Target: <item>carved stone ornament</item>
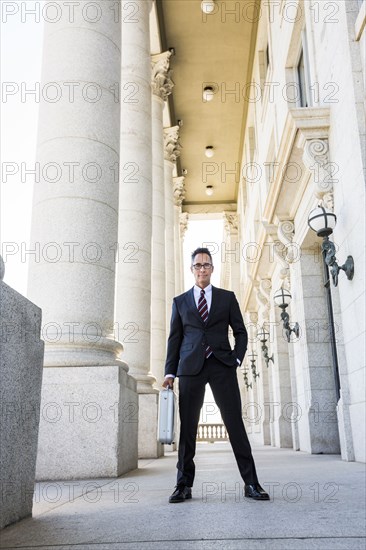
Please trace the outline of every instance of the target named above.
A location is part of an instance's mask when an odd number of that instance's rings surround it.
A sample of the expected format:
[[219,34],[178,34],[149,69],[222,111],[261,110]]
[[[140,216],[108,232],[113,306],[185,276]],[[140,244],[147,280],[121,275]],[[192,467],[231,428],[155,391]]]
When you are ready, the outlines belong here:
[[167,128],[164,129],[164,159],[172,162],[175,162],[180,155],[180,151],[182,147],[179,142],[179,131],[180,127],[178,125],[173,127]]
[[279,241],[284,245],[283,254],[284,260],[289,264],[293,262],[298,256],[297,244],[293,242],[294,235],[295,231],[295,227],[293,222],[289,220],[279,222],[277,233]]
[[163,53],[151,56],[152,62],[152,89],[153,93],[165,101],[172,92],[174,85],[174,83],[171,78],[172,71],[170,68],[170,58],[172,54],[171,50]]
[[177,177],[173,178],[173,197],[175,206],[181,207],[183,201],[185,197],[185,187],[184,185],[185,177],[183,176],[179,177]]
[[188,216],[189,216],[187,212],[185,212],[180,214],[180,234],[182,240],[188,227]]
[[271,281],[268,279],[261,279],[258,286],[256,288],[256,299],[259,307],[259,311],[263,322],[269,320],[270,304],[270,299]]
[[329,162],[329,145],[327,139],[312,139],[306,141],[303,154],[303,161],[307,168],[312,172],[315,186],[315,196],[322,201],[323,206],[333,211],[334,209],[334,202],[332,170],[332,163]]
[[224,222],[224,226],[225,230],[228,234],[237,232],[238,230],[238,214],[235,212],[224,211],[223,214]]

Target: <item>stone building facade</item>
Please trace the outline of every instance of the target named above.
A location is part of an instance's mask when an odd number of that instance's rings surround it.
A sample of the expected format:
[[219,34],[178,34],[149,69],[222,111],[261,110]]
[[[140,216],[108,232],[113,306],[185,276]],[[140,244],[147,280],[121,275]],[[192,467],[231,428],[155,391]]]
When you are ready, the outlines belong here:
[[[225,218],[224,242],[211,245],[216,261],[222,261],[222,285],[236,291],[251,337],[245,368],[247,385],[240,376],[246,423],[253,442],[315,453],[341,453],[343,459],[365,461],[365,397],[364,326],[365,68],[365,3],[354,0],[327,2],[292,0],[265,1],[125,0],[118,2],[94,2],[94,12],[75,9],[73,21],[65,10],[58,21],[46,22],[42,82],[65,82],[76,94],[55,102],[41,100],[37,160],[51,169],[35,185],[31,242],[50,254],[30,264],[28,298],[42,308],[47,334],[44,365],[41,414],[37,466],[38,479],[63,479],[120,475],[137,466],[137,457],[161,457],[163,447],[157,443],[158,392],[162,379],[172,297],[182,291],[182,239],[190,219],[218,216]],[[351,281],[340,271],[338,286],[323,287],[324,266],[320,249],[322,241],[308,226],[308,215],[319,203],[338,216],[333,236],[340,264],[351,254],[356,268]],[[291,292],[290,329],[297,321],[300,334],[286,336],[280,309],[274,305],[274,294],[280,289]],[[68,167],[57,180],[50,175],[55,165]],[[217,160],[210,165],[201,153],[214,150]],[[266,342],[260,341],[258,330],[264,327],[269,333]],[[337,336],[332,347],[332,325]]]

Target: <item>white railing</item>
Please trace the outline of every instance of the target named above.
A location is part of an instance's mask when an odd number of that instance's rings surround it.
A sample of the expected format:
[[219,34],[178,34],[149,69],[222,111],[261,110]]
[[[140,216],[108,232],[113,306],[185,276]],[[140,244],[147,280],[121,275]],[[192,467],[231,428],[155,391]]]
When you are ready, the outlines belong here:
[[199,424],[197,432],[197,438],[196,436],[197,441],[207,441],[211,442],[220,441],[228,441],[228,434],[226,428],[224,424]]

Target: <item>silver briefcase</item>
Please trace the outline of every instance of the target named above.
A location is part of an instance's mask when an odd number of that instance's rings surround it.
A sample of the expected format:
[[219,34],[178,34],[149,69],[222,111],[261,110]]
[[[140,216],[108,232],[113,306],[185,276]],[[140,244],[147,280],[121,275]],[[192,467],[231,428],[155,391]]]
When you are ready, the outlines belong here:
[[161,390],[159,394],[159,407],[158,428],[159,426],[158,437],[159,442],[166,444],[170,444],[174,442],[175,432],[176,400],[176,396],[173,390],[169,388]]

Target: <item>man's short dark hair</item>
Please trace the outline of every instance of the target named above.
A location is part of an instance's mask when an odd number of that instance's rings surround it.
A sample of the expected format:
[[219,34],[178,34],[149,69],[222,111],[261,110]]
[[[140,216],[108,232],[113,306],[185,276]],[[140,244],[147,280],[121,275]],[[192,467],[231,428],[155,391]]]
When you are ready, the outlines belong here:
[[191,259],[193,264],[194,259],[197,254],[204,254],[208,255],[211,261],[212,264],[213,262],[212,257],[210,252],[208,248],[204,248],[200,247],[202,248],[198,248],[192,252]]

